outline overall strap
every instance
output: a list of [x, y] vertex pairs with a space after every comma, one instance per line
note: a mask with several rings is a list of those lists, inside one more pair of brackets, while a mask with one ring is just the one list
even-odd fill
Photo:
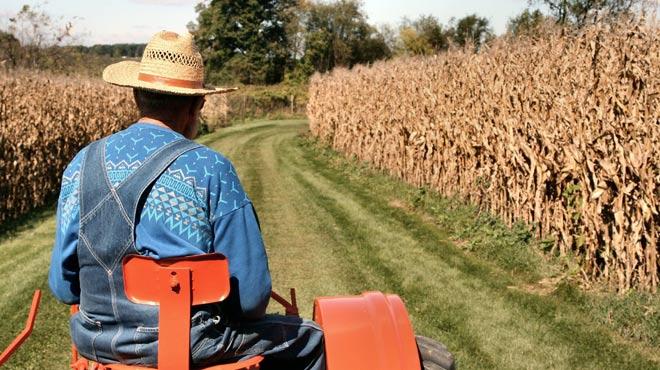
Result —
[[106, 179], [105, 156], [105, 146], [106, 138], [90, 143], [82, 162], [79, 188], [80, 186], [80, 216], [81, 220], [87, 217], [104, 199], [110, 195], [111, 188], [109, 183]]
[[105, 166], [105, 138], [89, 145], [87, 152], [83, 161], [80, 183], [81, 194], [80, 195], [81, 221], [86, 221], [97, 208], [104, 202], [114, 197], [121, 205], [130, 221], [134, 226], [138, 203], [145, 191], [172, 162], [185, 152], [202, 146], [188, 139], [180, 139], [165, 145], [152, 155], [115, 188], [111, 184], [108, 178]]
[[173, 162], [181, 155], [191, 150], [201, 147], [201, 145], [190, 140], [186, 139], [180, 139], [164, 146], [151, 156], [122, 182], [116, 187], [115, 191], [129, 218], [134, 226], [138, 204], [144, 193], [169, 166]]

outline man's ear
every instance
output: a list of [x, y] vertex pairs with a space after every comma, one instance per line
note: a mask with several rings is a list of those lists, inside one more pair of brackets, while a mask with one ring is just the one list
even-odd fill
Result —
[[187, 112], [190, 117], [196, 117], [199, 112], [204, 97], [203, 96], [201, 97], [194, 97], [196, 98], [190, 100], [188, 107], [188, 111]]

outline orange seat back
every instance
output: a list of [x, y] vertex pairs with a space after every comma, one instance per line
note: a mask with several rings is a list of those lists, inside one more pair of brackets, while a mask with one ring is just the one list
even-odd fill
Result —
[[179, 258], [158, 260], [138, 255], [130, 255], [124, 258], [123, 265], [125, 292], [128, 299], [135, 303], [159, 305], [159, 325], [158, 370], [178, 370], [190, 368], [190, 328], [191, 306], [222, 301], [228, 296], [230, 289], [228, 263], [226, 258], [220, 254], [204, 254]]
[[191, 304], [195, 305], [219, 302], [227, 298], [230, 290], [228, 262], [224, 255], [216, 253], [158, 260], [138, 255], [129, 255], [123, 259], [123, 269], [125, 292], [129, 300], [135, 303], [154, 305], [159, 305], [163, 299], [171, 296], [172, 286], [182, 279], [176, 275], [176, 269], [190, 270], [191, 292]]

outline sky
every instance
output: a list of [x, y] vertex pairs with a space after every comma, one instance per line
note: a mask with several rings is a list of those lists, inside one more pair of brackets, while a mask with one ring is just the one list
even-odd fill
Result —
[[[179, 32], [185, 31], [188, 23], [196, 19], [195, 5], [199, 0], [52, 0], [46, 2], [38, 0], [0, 0], [0, 29], [5, 29], [9, 18], [17, 13], [23, 4], [35, 5], [40, 3], [43, 10], [56, 20], [72, 20], [74, 34], [78, 43], [86, 45], [113, 43], [146, 43], [153, 34], [164, 29]], [[414, 20], [420, 15], [434, 15], [443, 23], [447, 23], [452, 16], [458, 18], [474, 13], [489, 19], [496, 33], [504, 32], [508, 19], [516, 15], [527, 6], [527, 0], [452, 0], [364, 0], [363, 8], [371, 24], [388, 24], [397, 25], [404, 16]]]

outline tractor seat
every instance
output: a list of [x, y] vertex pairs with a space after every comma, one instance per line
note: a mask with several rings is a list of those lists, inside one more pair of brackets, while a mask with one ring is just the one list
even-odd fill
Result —
[[[160, 306], [159, 311], [158, 370], [174, 370], [191, 369], [189, 348], [190, 340], [190, 324], [191, 306], [219, 302], [227, 298], [230, 290], [228, 262], [225, 256], [215, 253], [207, 254], [157, 260], [148, 257], [137, 255], [126, 256], [123, 261], [123, 270], [125, 293], [129, 300], [135, 303]], [[195, 369], [216, 370], [258, 370], [263, 357], [258, 356], [239, 362]], [[153, 370], [153, 368], [116, 364], [95, 364], [97, 370]], [[76, 369], [87, 369], [89, 364], [86, 359], [78, 359], [77, 352], [74, 347], [71, 368]], [[144, 276], [154, 277], [149, 279]]]

